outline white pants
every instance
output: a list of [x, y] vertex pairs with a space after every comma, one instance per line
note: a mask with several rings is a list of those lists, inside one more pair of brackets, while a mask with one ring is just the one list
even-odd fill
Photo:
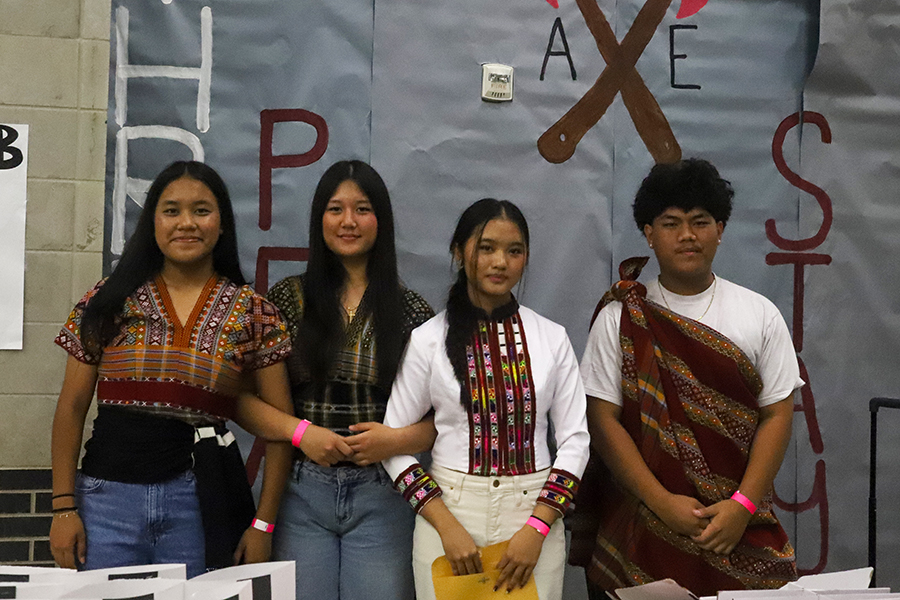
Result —
[[[450, 511], [472, 537], [477, 546], [481, 547], [508, 540], [524, 526], [549, 475], [550, 469], [527, 475], [498, 477], [488, 477], [469, 475], [433, 465], [430, 472], [443, 491], [442, 499]], [[565, 535], [563, 521], [557, 518], [544, 542], [534, 575], [540, 600], [561, 600], [565, 557]], [[444, 553], [440, 535], [423, 517], [417, 515], [413, 542], [413, 562], [417, 600], [435, 600], [435, 595], [431, 572], [433, 561]]]

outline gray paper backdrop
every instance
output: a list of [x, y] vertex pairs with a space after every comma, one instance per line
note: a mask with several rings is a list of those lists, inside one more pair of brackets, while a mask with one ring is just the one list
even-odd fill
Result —
[[[159, 125], [178, 129], [201, 145], [204, 159], [222, 172], [235, 199], [244, 272], [257, 279], [259, 247], [305, 248], [309, 201], [320, 174], [334, 161], [350, 157], [369, 160], [386, 179], [394, 200], [402, 278], [440, 307], [452, 274], [447, 245], [457, 215], [471, 202], [487, 195], [512, 199], [523, 208], [532, 229], [532, 257], [519, 299], [567, 327], [578, 353], [584, 346], [590, 314], [623, 258], [648, 251], [629, 214], [633, 193], [653, 162], [619, 95], [565, 163], [552, 165], [539, 155], [536, 140], [591, 88], [605, 64], [574, 0], [562, 0], [558, 9], [545, 0], [419, 0], [342, 0], [338, 2], [255, 0], [114, 0], [108, 148], [107, 268], [116, 261], [113, 215], [124, 206], [126, 235], [139, 210], [137, 201], [116, 196], [116, 175], [147, 180], [172, 160], [191, 157], [188, 147], [176, 141], [147, 138], [130, 141], [125, 160], [119, 138], [139, 132], [160, 135]], [[866, 564], [868, 398], [900, 393], [894, 361], [900, 333], [893, 256], [897, 250], [895, 197], [900, 171], [896, 145], [900, 115], [895, 7], [873, 0], [831, 2], [821, 16], [815, 0], [713, 0], [693, 15], [677, 19], [678, 3], [672, 4], [637, 63], [637, 70], [659, 104], [685, 155], [711, 159], [736, 188], [736, 205], [715, 264], [718, 274], [765, 294], [779, 306], [796, 335], [794, 312], [803, 305], [801, 352], [812, 392], [798, 398], [794, 440], [776, 486], [784, 520], [805, 571], [846, 569]], [[271, 109], [303, 109], [323, 118], [329, 135], [324, 154], [311, 165], [272, 171], [272, 227], [260, 228], [260, 113]], [[883, 414], [879, 562], [895, 564], [900, 552], [896, 480], [890, 460], [900, 442], [895, 431], [900, 415]], [[835, 219], [816, 247], [786, 250], [767, 238], [765, 221], [773, 219], [778, 235], [796, 241], [819, 231], [823, 213], [816, 198], [787, 181], [792, 171], [824, 190]], [[499, 62], [515, 68], [515, 100], [496, 105], [480, 100], [481, 63]], [[274, 125], [272, 153], [300, 156], [324, 141], [309, 124], [285, 122]], [[600, 7], [621, 42], [631, 27], [641, 2], [601, 0]], [[825, 145], [815, 124], [790, 127], [772, 148], [780, 124], [803, 108], [823, 114], [834, 137]], [[555, 19], [561, 19], [578, 79], [572, 79], [566, 57], [551, 56], [541, 81], [543, 61]], [[129, 79], [125, 90], [126, 63], [197, 68]], [[806, 267], [795, 286], [794, 267], [798, 253], [828, 255], [832, 263]], [[267, 284], [304, 269], [301, 262], [271, 262]], [[900, 584], [900, 576], [882, 568], [879, 584]], [[671, 85], [673, 63], [676, 83], [700, 86], [685, 90]], [[205, 17], [211, 32], [204, 50], [202, 30]], [[204, 67], [209, 76], [207, 113], [204, 97]], [[552, 49], [564, 48], [558, 34]], [[780, 171], [773, 156], [785, 159]]]

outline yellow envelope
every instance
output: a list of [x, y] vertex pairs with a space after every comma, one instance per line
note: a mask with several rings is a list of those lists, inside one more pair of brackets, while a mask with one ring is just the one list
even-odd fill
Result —
[[432, 566], [432, 574], [437, 600], [473, 600], [486, 599], [499, 600], [505, 598], [512, 600], [539, 600], [533, 574], [524, 588], [518, 588], [507, 594], [502, 590], [494, 592], [494, 585], [500, 574], [496, 567], [507, 547], [509, 542], [505, 541], [481, 549], [481, 559], [484, 572], [472, 575], [454, 576], [452, 572], [452, 568], [445, 556], [437, 557]]

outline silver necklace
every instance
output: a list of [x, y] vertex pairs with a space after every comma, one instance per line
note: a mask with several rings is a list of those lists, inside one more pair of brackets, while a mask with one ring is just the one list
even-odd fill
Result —
[[[710, 300], [706, 308], [701, 315], [693, 320], [700, 321], [706, 315], [710, 308], [714, 299], [716, 291], [717, 283], [717, 278], [714, 277], [713, 289]], [[663, 289], [658, 278], [657, 283], [660, 295], [669, 311], [673, 312], [663, 292]]]

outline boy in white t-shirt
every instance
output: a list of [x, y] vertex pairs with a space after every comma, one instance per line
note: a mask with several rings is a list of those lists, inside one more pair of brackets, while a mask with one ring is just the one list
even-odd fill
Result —
[[[661, 275], [646, 286], [635, 281], [647, 259], [629, 259], [620, 266], [621, 281], [605, 296], [593, 325], [581, 366], [588, 402], [588, 418], [593, 450], [602, 459], [606, 484], [591, 496], [579, 495], [578, 508], [599, 518], [590, 559], [573, 555], [572, 562], [586, 566], [591, 597], [616, 588], [670, 577], [700, 596], [726, 589], [779, 587], [797, 576], [792, 546], [772, 511], [771, 490], [790, 438], [794, 390], [803, 385], [789, 332], [777, 308], [763, 296], [713, 275], [712, 264], [731, 210], [733, 190], [710, 163], [696, 158], [654, 167], [639, 189], [634, 204], [634, 218], [657, 258]], [[582, 491], [590, 488], [586, 473]]]

